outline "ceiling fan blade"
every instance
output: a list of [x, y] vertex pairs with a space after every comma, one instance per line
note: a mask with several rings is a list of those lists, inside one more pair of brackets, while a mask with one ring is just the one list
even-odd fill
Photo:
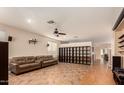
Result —
[[66, 33], [57, 33], [60, 35], [66, 35]]

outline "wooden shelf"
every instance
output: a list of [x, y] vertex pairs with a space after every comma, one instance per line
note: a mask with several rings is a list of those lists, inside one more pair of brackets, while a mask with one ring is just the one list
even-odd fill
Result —
[[[122, 49], [123, 47], [124, 49], [124, 43], [123, 45], [124, 42], [123, 37], [124, 39], [124, 34], [123, 34], [117, 39], [121, 39], [121, 41], [117, 42], [121, 45], [119, 46], [118, 47]], [[120, 53], [124, 53], [124, 50], [119, 50], [121, 51], [117, 51]]]
[[124, 40], [119, 41], [121, 42], [117, 42], [119, 43], [123, 43], [124, 41]]
[[124, 46], [124, 45], [120, 45], [122, 46], [119, 46], [119, 48], [123, 48]]
[[118, 52], [124, 52], [124, 50], [120, 51]]
[[124, 38], [124, 34], [122, 35], [117, 39], [121, 39]]
[[124, 50], [120, 50], [122, 51], [117, 51], [120, 53], [124, 53]]

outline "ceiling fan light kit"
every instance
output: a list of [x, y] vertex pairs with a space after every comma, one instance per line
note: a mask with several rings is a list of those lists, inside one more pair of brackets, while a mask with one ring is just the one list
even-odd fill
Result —
[[[58, 31], [58, 28], [55, 28], [53, 34], [57, 37], [59, 37], [61, 35], [66, 35], [66, 33], [62, 33]], [[50, 20], [46, 22], [49, 24], [54, 24], [56, 22], [54, 20]]]
[[59, 36], [60, 35], [66, 35], [66, 33], [60, 33], [56, 27], [54, 33], [58, 38]]
[[31, 39], [30, 41], [29, 39], [29, 44], [32, 44], [33, 42], [34, 45], [38, 42], [37, 39]]

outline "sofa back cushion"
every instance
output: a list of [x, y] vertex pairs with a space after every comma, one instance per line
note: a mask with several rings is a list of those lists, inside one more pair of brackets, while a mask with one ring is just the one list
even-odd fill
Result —
[[32, 56], [18, 57], [13, 57], [11, 61], [11, 62], [15, 63], [19, 65], [31, 63], [33, 63], [37, 60], [42, 61], [46, 61], [54, 59], [53, 58], [51, 55], [49, 56], [35, 56], [37, 57]]
[[35, 57], [33, 56], [27, 56], [26, 59], [26, 63], [31, 63], [35, 62]]
[[26, 57], [13, 57], [11, 61], [11, 62], [15, 63], [19, 65], [24, 64], [26, 61]]
[[43, 61], [44, 56], [36, 56], [35, 59], [38, 60]]
[[51, 56], [44, 56], [44, 61], [51, 60], [54, 58]]

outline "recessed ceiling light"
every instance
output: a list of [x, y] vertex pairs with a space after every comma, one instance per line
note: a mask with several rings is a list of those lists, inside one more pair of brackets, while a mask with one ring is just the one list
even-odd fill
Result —
[[30, 23], [31, 23], [31, 19], [27, 19], [27, 22]]

